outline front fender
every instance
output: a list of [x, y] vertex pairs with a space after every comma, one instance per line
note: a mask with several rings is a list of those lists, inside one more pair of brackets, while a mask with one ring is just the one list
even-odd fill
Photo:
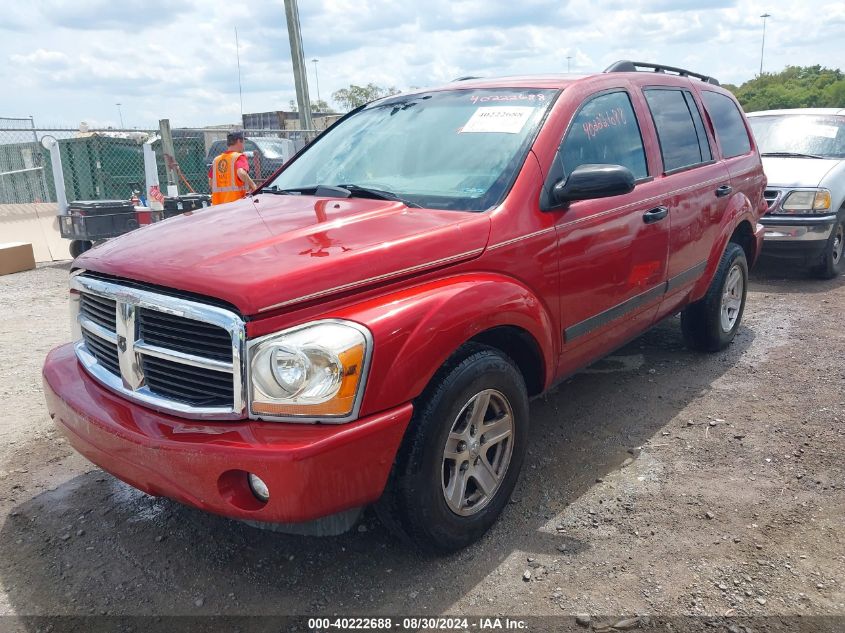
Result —
[[[693, 288], [690, 297], [690, 301], [697, 301], [705, 295], [714, 277], [721, 258], [731, 237], [742, 222], [748, 222], [752, 235], [756, 230], [757, 221], [763, 210], [755, 209], [750, 199], [744, 193], [738, 192], [729, 199], [726, 210], [722, 217], [717, 238], [713, 243], [709, 254], [705, 271]], [[750, 260], [749, 267], [754, 263]]]
[[367, 415], [411, 400], [420, 395], [435, 373], [460, 346], [482, 332], [500, 326], [514, 326], [528, 332], [536, 342], [543, 360], [544, 386], [548, 386], [554, 371], [554, 360], [557, 356], [556, 344], [551, 335], [555, 330], [551, 313], [547, 306], [525, 286], [506, 276], [485, 273], [458, 275], [413, 287], [340, 310], [331, 315], [357, 322], [368, 327], [373, 334], [374, 350], [361, 413]]

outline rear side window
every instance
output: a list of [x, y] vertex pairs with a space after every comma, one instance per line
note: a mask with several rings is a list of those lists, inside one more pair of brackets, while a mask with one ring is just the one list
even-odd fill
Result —
[[637, 180], [648, 177], [648, 173], [643, 143], [638, 123], [628, 93], [619, 91], [596, 96], [582, 106], [574, 118], [560, 149], [559, 156], [564, 177], [571, 173], [578, 166], [584, 164], [615, 164], [624, 166], [631, 170]]
[[733, 100], [724, 95], [709, 91], [702, 91], [704, 102], [714, 127], [716, 136], [725, 159], [745, 154], [750, 151], [751, 145], [742, 115]]
[[669, 172], [690, 167], [710, 161], [712, 157], [700, 114], [692, 97], [687, 91], [672, 89], [649, 89], [644, 91], [656, 128], [664, 165], [664, 172]]

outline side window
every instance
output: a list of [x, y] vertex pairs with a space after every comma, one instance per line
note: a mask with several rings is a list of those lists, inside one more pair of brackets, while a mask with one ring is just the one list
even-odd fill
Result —
[[697, 165], [709, 161], [712, 157], [698, 110], [690, 95], [685, 91], [676, 89], [660, 89], [643, 90], [655, 124], [664, 165], [664, 171], [668, 172]]
[[597, 96], [584, 104], [574, 117], [569, 130], [561, 145], [559, 155], [564, 176], [569, 175], [577, 166], [584, 164], [617, 164], [629, 168], [637, 180], [648, 177], [648, 173], [644, 148], [639, 126], [628, 94], [620, 91]]
[[751, 148], [749, 137], [741, 114], [733, 100], [724, 95], [709, 91], [702, 91], [703, 99], [715, 130], [716, 137], [722, 150], [723, 158], [730, 158], [748, 153]]

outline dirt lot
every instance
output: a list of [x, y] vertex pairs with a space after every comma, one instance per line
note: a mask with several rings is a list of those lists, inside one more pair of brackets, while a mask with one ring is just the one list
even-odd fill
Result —
[[[705, 357], [683, 349], [678, 319], [671, 319], [532, 404], [531, 451], [513, 501], [496, 527], [477, 545], [445, 559], [425, 559], [392, 539], [371, 515], [347, 536], [318, 539], [274, 534], [136, 492], [75, 455], [52, 428], [41, 396], [40, 365], [48, 349], [67, 340], [66, 264], [0, 278], [0, 403], [4, 412], [0, 428], [0, 615], [175, 614], [592, 614], [595, 629], [601, 614], [814, 615], [845, 615], [845, 389], [845, 278], [824, 283], [769, 265], [755, 271], [745, 321], [734, 344], [723, 353]], [[7, 627], [37, 630], [32, 623], [0, 618]]]

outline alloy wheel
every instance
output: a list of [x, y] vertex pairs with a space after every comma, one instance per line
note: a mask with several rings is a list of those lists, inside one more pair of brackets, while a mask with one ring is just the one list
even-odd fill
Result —
[[842, 257], [843, 251], [843, 238], [845, 235], [845, 223], [841, 222], [837, 225], [833, 243], [832, 246], [832, 263], [836, 266]]
[[477, 513], [490, 503], [504, 479], [512, 456], [514, 443], [514, 423], [512, 407], [503, 393], [493, 389], [487, 389], [476, 394], [463, 406], [453, 423], [443, 452], [442, 475], [442, 491], [448, 507], [457, 515], [468, 516]]
[[739, 265], [734, 264], [729, 271], [724, 286], [721, 300], [720, 321], [721, 327], [724, 332], [730, 332], [735, 325], [739, 316], [741, 310], [745, 283], [743, 273]]

